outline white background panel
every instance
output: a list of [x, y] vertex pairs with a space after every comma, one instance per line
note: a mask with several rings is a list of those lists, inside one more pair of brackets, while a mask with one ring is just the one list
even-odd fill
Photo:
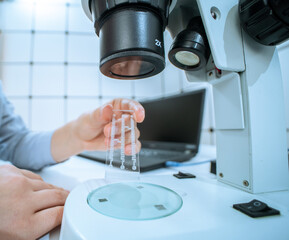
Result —
[[99, 45], [97, 36], [93, 34], [86, 35], [82, 35], [70, 34], [68, 38], [68, 62], [71, 63], [98, 63], [99, 61], [98, 57], [99, 55]]
[[82, 8], [79, 6], [70, 6], [69, 9], [69, 19], [68, 30], [72, 32], [83, 32], [94, 33], [94, 28], [92, 23], [86, 16], [83, 12]]
[[51, 5], [48, 3], [37, 3], [35, 7], [35, 30], [38, 31], [65, 31], [66, 29], [66, 13], [67, 15], [66, 6], [64, 5]]
[[30, 61], [31, 53], [31, 34], [27, 33], [11, 33], [3, 32], [0, 36], [0, 45], [1, 49], [0, 54], [0, 62], [28, 62]]
[[63, 125], [65, 121], [64, 122], [65, 118], [64, 114], [65, 110], [64, 105], [64, 99], [57, 99], [43, 98], [45, 99], [39, 98], [40, 99], [36, 98], [37, 99], [32, 99], [32, 113], [31, 126], [32, 130], [36, 131], [47, 130], [53, 130]]
[[0, 77], [3, 81], [3, 87], [6, 95], [9, 96], [29, 96], [30, 92], [30, 71], [31, 67], [27, 64], [23, 65], [9, 65], [5, 64], [5, 65], [0, 66]]
[[66, 35], [62, 34], [35, 33], [34, 43], [33, 54], [33, 61], [36, 62], [53, 62], [53, 63], [57, 62], [61, 63], [65, 61], [65, 36]]
[[163, 87], [163, 82], [161, 76], [161, 74], [158, 74], [158, 75], [148, 78], [135, 81], [135, 96], [138, 97], [154, 97], [161, 96], [164, 94]]
[[163, 73], [163, 75], [165, 86], [165, 94], [176, 94], [180, 93], [181, 89], [181, 83], [183, 75], [181, 71], [177, 70], [177, 68], [173, 65], [169, 63], [167, 63], [166, 69]]
[[130, 81], [124, 80], [120, 80], [112, 79], [108, 78], [103, 75], [101, 75], [102, 87], [102, 96], [107, 97], [111, 96], [126, 97], [132, 97], [132, 82]]
[[33, 74], [32, 75], [32, 95], [35, 96], [63, 96], [65, 92], [64, 85], [65, 72], [65, 68], [64, 65], [34, 65], [32, 69]]
[[83, 98], [79, 99], [78, 98], [72, 99], [74, 98], [69, 98], [67, 101], [67, 120], [69, 121], [77, 119], [81, 114], [85, 113], [90, 112], [98, 108], [101, 104], [99, 99], [97, 98], [86, 98], [88, 99]]
[[34, 8], [33, 4], [28, 2], [24, 3], [16, 4], [12, 2], [4, 2], [0, 4], [0, 29], [5, 30], [31, 30], [32, 28], [32, 18], [33, 8]]
[[67, 71], [68, 80], [67, 81], [67, 95], [70, 96], [98, 96], [100, 92], [100, 76], [97, 65], [88, 66], [70, 65], [72, 66], [68, 66]]

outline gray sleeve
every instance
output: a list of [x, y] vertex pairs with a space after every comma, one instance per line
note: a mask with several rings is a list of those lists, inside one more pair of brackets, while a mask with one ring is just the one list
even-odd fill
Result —
[[12, 162], [16, 167], [34, 170], [38, 170], [48, 165], [57, 163], [53, 159], [51, 152], [51, 140], [53, 132], [40, 132], [38, 133], [29, 131], [26, 127], [23, 121], [19, 116], [14, 113], [14, 109], [13, 107], [3, 94], [2, 95], [0, 89], [0, 159]]

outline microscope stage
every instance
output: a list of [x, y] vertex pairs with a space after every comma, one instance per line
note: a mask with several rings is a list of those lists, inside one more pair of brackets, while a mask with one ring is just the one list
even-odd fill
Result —
[[152, 184], [137, 182], [127, 182], [125, 183], [118, 183], [106, 185], [95, 190], [88, 195], [88, 205], [97, 212], [98, 212], [104, 215], [119, 219], [136, 221], [139, 220], [151, 220], [165, 217], [175, 213], [182, 207], [182, 198], [174, 192], [161, 186]]
[[[140, 240], [159, 239], [163, 240], [178, 239], [282, 239], [289, 239], [289, 206], [270, 199], [282, 199], [289, 202], [289, 191], [260, 195], [253, 195], [230, 187], [211, 179], [178, 179], [172, 176], [143, 177], [140, 182], [133, 182], [109, 184], [104, 180], [91, 180], [81, 184], [72, 191], [66, 201], [60, 238], [62, 240], [73, 240], [84, 239], [88, 240], [101, 239], [136, 239]], [[259, 218], [252, 218], [234, 209], [232, 204], [248, 202], [254, 199], [257, 199], [280, 211], [281, 215]]]

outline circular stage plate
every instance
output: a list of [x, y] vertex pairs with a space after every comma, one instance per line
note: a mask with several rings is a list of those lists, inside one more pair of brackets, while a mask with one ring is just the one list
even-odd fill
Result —
[[173, 214], [181, 208], [183, 203], [182, 198], [175, 192], [167, 188], [157, 185], [146, 183], [129, 182], [125, 183], [117, 183], [104, 186], [92, 191], [88, 196], [87, 201], [90, 207], [95, 210], [95, 211], [107, 216], [119, 219], [128, 220], [149, 220], [162, 218]]

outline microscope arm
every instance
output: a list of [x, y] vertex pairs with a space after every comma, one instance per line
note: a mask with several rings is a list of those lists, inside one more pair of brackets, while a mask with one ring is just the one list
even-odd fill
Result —
[[[238, 0], [229, 1], [197, 0], [198, 9], [202, 18], [212, 53], [213, 61], [208, 63], [206, 70], [185, 73], [189, 82], [206, 81], [212, 84], [215, 111], [217, 146], [217, 171], [218, 179], [223, 182], [249, 192], [256, 193], [284, 190], [288, 189], [288, 166], [283, 87], [279, 60], [276, 47], [270, 47], [259, 44], [252, 39], [241, 29], [238, 12]], [[184, 23], [179, 24], [180, 28], [186, 23], [188, 14], [182, 14], [181, 9], [191, 9], [192, 15], [197, 10], [191, 1], [181, 0], [177, 4], [179, 12], [171, 13], [175, 21], [178, 19]], [[172, 33], [177, 34], [176, 26], [171, 19], [169, 26]], [[216, 69], [222, 69], [221, 75]]]

